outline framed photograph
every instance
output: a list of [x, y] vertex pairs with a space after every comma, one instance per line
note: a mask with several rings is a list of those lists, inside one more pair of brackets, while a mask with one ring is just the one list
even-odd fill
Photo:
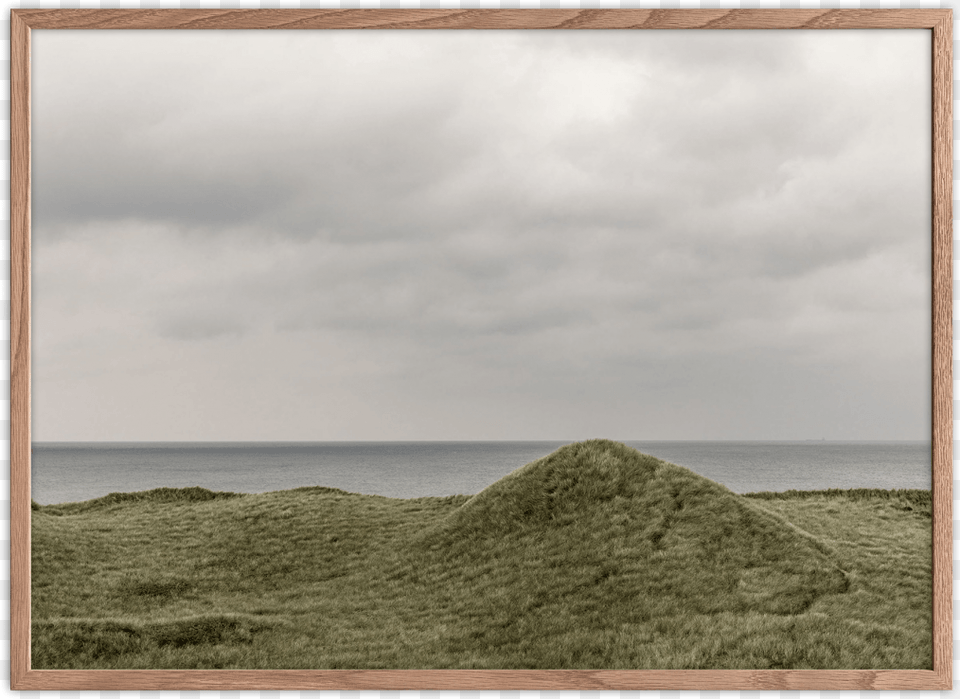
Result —
[[950, 689], [952, 681], [951, 352], [952, 10], [12, 10], [11, 24], [11, 685], [14, 690], [207, 689]]

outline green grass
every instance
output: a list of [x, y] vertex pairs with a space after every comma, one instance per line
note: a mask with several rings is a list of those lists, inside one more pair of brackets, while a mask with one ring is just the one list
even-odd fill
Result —
[[931, 523], [928, 491], [818, 491], [738, 495], [688, 470], [606, 440], [571, 444], [518, 470], [474, 496], [400, 500], [317, 487], [256, 495], [214, 493], [198, 488], [112, 495], [82, 503], [33, 507], [33, 668], [931, 668]]

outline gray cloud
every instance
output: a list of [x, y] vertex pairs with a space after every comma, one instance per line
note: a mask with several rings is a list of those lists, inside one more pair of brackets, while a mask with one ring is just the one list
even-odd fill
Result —
[[[34, 291], [36, 431], [42, 439], [223, 439], [562, 438], [601, 434], [622, 438], [926, 437], [929, 382], [930, 89], [928, 37], [921, 32], [726, 32], [258, 33], [232, 32], [112, 33], [40, 32], [35, 41]], [[203, 421], [163, 410], [182, 403], [186, 386]], [[86, 396], [110, 407], [78, 419], [75, 404]]]
[[202, 340], [226, 336], [234, 336], [242, 334], [243, 328], [240, 324], [217, 316], [207, 316], [188, 313], [172, 317], [160, 323], [158, 330], [160, 337], [184, 340]]

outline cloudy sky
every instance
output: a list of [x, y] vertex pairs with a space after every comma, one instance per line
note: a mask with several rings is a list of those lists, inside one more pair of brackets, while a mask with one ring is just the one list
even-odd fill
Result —
[[930, 432], [930, 44], [928, 31], [733, 32], [729, 31], [405, 32], [38, 32], [33, 42], [33, 438], [38, 441], [78, 440], [727, 439], [927, 439]]

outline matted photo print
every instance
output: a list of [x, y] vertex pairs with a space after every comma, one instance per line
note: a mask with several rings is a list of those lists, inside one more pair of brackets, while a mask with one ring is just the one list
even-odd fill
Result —
[[[312, 13], [342, 27], [300, 31], [204, 30], [230, 13], [185, 10], [184, 29], [153, 30], [145, 13], [34, 11], [14, 18], [28, 35], [29, 187], [24, 314], [29, 407], [20, 462], [29, 493], [27, 588], [17, 592], [27, 617], [29, 679], [53, 688], [170, 688], [288, 687], [614, 688], [719, 684], [727, 688], [788, 687], [935, 688], [950, 680], [935, 638], [934, 556], [937, 491], [949, 485], [949, 280], [934, 282], [936, 263], [950, 265], [949, 239], [936, 237], [935, 141], [950, 135], [935, 119], [935, 33], [895, 10], [887, 25], [826, 29], [517, 29], [543, 15], [477, 13], [468, 30], [348, 29], [405, 13]], [[377, 671], [587, 671], [573, 674], [367, 673]], [[146, 670], [323, 671], [306, 673], [141, 673]], [[938, 322], [947, 367], [935, 395]], [[751, 671], [707, 675], [605, 671]], [[923, 21], [950, 25], [949, 12], [936, 10]]]

